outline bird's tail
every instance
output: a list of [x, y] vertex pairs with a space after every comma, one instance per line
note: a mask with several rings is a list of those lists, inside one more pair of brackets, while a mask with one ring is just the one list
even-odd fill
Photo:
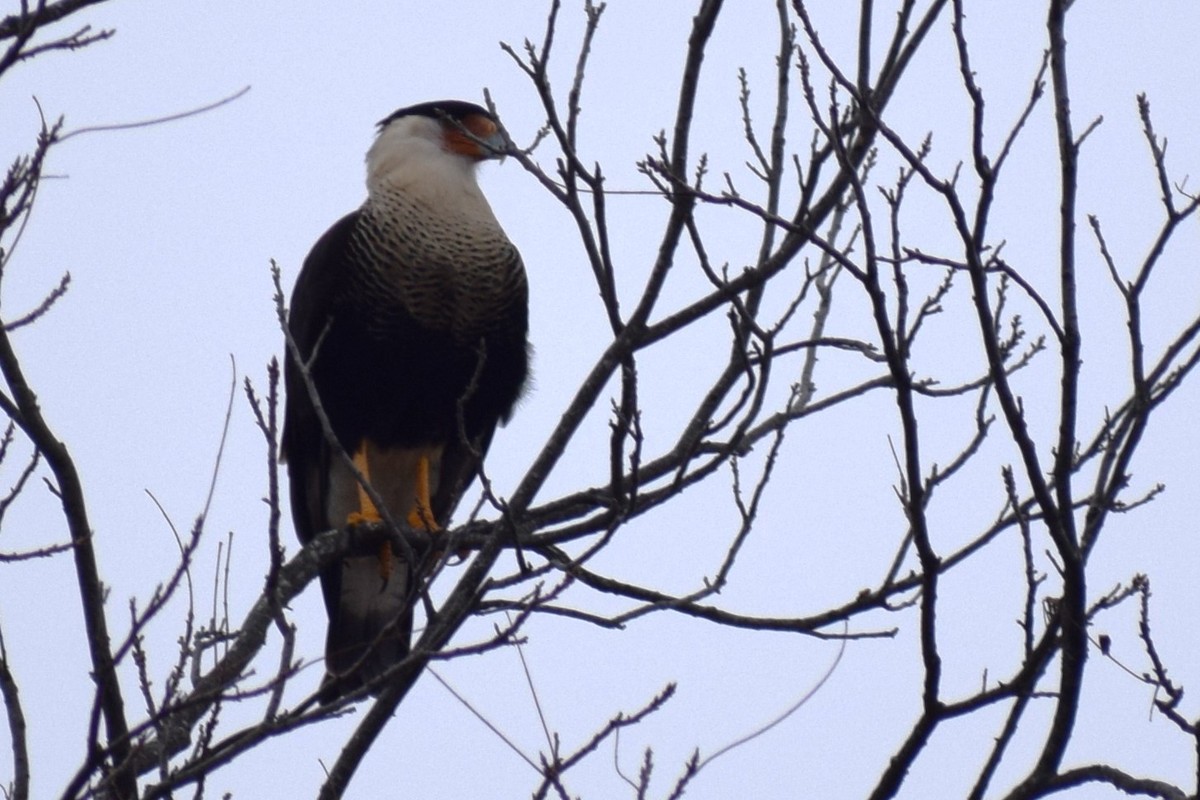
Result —
[[320, 703], [327, 704], [378, 679], [389, 669], [405, 658], [409, 651], [413, 619], [411, 592], [413, 572], [410, 566], [396, 557], [384, 563], [377, 555], [346, 557], [342, 563], [339, 600], [336, 615], [331, 618], [326, 640], [326, 674], [319, 692]]

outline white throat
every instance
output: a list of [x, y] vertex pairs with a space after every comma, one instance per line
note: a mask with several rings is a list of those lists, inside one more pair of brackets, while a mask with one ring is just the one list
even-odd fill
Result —
[[392, 122], [378, 136], [366, 156], [368, 193], [372, 199], [382, 194], [404, 193], [435, 205], [447, 203], [472, 205], [479, 202], [486, 202], [476, 180], [477, 163], [472, 159], [447, 150], [443, 144], [441, 125], [438, 121], [424, 117], [405, 117]]

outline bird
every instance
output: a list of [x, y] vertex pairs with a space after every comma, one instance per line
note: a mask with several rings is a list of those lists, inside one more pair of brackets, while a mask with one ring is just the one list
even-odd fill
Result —
[[[476, 179], [481, 162], [502, 158], [508, 144], [493, 113], [476, 104], [457, 99], [408, 105], [383, 119], [366, 157], [366, 200], [321, 235], [303, 263], [290, 299], [286, 328], [294, 346], [285, 362], [286, 405], [280, 457], [287, 464], [293, 522], [302, 545], [324, 531], [380, 520], [382, 515], [347, 464], [346, 455], [382, 500], [391, 518], [436, 537], [446, 526], [462, 494], [478, 475], [498, 424], [508, 423], [529, 379], [528, 286], [522, 258], [503, 230]], [[324, 705], [366, 688], [376, 695], [386, 682], [385, 673], [408, 655], [422, 566], [407, 562], [387, 543], [374, 552], [350, 552], [319, 574], [328, 619], [324, 677], [317, 696]]]

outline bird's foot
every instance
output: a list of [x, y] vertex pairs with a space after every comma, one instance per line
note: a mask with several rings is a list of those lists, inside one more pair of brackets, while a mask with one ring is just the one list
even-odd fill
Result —
[[439, 533], [443, 530], [437, 523], [429, 509], [418, 502], [410, 511], [407, 516], [407, 522], [410, 527], [416, 530], [423, 530], [433, 534]]
[[[370, 504], [367, 508], [349, 513], [346, 518], [346, 527], [353, 527], [381, 522], [381, 518], [374, 506]], [[390, 578], [394, 569], [393, 554], [391, 543], [385, 540], [380, 544], [379, 555], [379, 570], [380, 576], [385, 582]]]
[[373, 507], [363, 511], [353, 511], [348, 514], [346, 518], [346, 526], [351, 527], [370, 524], [380, 522], [381, 518]]

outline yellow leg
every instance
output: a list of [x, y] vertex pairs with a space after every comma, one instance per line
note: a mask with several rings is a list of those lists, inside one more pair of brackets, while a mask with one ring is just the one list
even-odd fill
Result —
[[[349, 514], [347, 518], [347, 525], [354, 525], [381, 521], [381, 515], [363, 486], [359, 484], [357, 488], [359, 504], [359, 510]], [[393, 555], [390, 543], [386, 541], [381, 544], [379, 556], [380, 562], [380, 576], [385, 581], [390, 578], [393, 568]], [[360, 445], [353, 457], [353, 462], [366, 481], [370, 483], [370, 475], [369, 464], [366, 453], [366, 444], [364, 440]]]
[[[353, 525], [380, 521], [381, 517], [377, 509], [363, 486], [360, 483], [357, 487], [359, 506], [359, 510], [349, 514], [346, 521], [348, 525]], [[366, 444], [364, 440], [353, 456], [353, 462], [366, 481], [370, 483], [370, 473], [366, 450]]]
[[416, 494], [414, 507], [410, 511], [407, 518], [409, 525], [414, 528], [420, 528], [432, 533], [440, 530], [431, 510], [429, 471], [429, 460], [427, 454], [421, 454], [418, 460], [416, 474]]

